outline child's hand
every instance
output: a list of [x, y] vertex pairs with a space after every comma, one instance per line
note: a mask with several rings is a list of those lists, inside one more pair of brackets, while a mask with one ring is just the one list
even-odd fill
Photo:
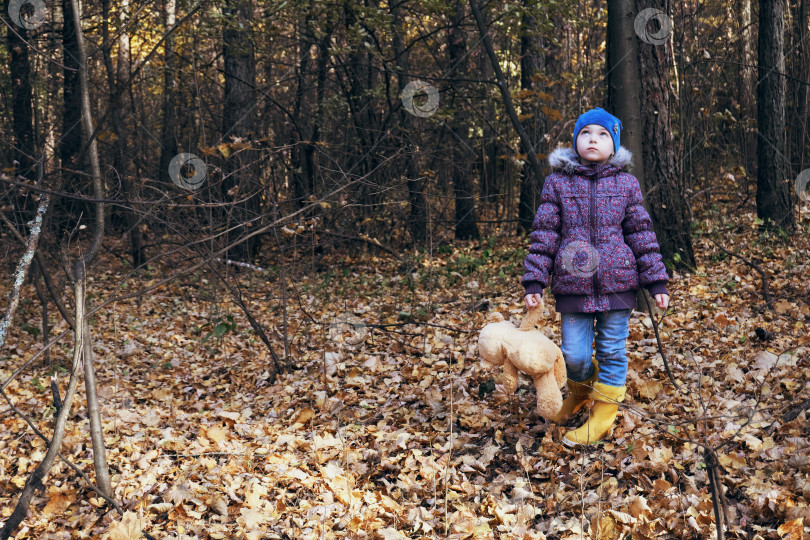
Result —
[[543, 300], [542, 301], [543, 297], [542, 293], [536, 293], [532, 294], [527, 294], [524, 298], [527, 311], [532, 309], [542, 304]]
[[669, 296], [665, 294], [656, 294], [655, 297], [656, 305], [661, 309], [666, 309], [669, 303]]

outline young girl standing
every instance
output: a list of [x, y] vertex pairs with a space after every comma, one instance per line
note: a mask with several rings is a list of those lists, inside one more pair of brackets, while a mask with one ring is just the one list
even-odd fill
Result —
[[[631, 153], [620, 145], [621, 121], [599, 107], [581, 115], [574, 126], [573, 148], [560, 148], [550, 153], [549, 162], [554, 172], [546, 178], [530, 236], [531, 245], [524, 263], [525, 273], [522, 279], [527, 310], [537, 307], [552, 274], [552, 290], [561, 319], [561, 348], [566, 362], [569, 393], [553, 422], [565, 423], [583, 406], [592, 403], [588, 419], [581, 427], [565, 434], [563, 442], [570, 446], [598, 442], [608, 434], [617, 416], [618, 403], [624, 400], [628, 362], [626, 351], [629, 317], [636, 304], [636, 292], [640, 286], [646, 287], [662, 310], [670, 303], [666, 284], [669, 280], [649, 215], [642, 205], [642, 196], [638, 180], [624, 170], [630, 165]], [[591, 360], [595, 334], [596, 366]]]

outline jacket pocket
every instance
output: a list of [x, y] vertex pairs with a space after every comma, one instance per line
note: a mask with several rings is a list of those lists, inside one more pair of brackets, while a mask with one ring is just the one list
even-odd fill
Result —
[[600, 258], [598, 252], [588, 241], [580, 238], [568, 238], [555, 257], [553, 286], [551, 291], [555, 294], [570, 295], [582, 295], [593, 294], [593, 275], [599, 270]]
[[615, 236], [612, 241], [600, 250], [601, 256], [600, 267], [605, 268], [636, 269], [635, 258], [629, 246], [620, 238], [616, 239]]
[[611, 243], [603, 260], [604, 264], [600, 268], [600, 282], [605, 293], [610, 293], [630, 291], [639, 287], [639, 281], [636, 263], [631, 249], [621, 238], [616, 241]]
[[602, 258], [599, 253], [598, 249], [593, 246], [588, 240], [577, 238], [571, 238], [563, 245], [556, 255], [554, 268], [556, 273], [562, 276], [572, 276], [584, 278], [590, 278], [598, 269], [602, 262]]

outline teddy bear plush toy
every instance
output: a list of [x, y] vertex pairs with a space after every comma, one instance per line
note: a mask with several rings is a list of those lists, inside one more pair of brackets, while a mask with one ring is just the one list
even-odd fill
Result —
[[566, 382], [566, 368], [562, 352], [559, 347], [535, 327], [542, 312], [542, 304], [528, 313], [518, 328], [496, 311], [488, 319], [489, 323], [481, 331], [478, 342], [479, 354], [485, 363], [494, 366], [503, 365], [504, 374], [503, 379], [505, 391], [515, 393], [518, 383], [518, 372], [522, 372], [532, 378], [536, 389], [538, 414], [548, 420], [558, 413], [562, 406], [561, 388]]

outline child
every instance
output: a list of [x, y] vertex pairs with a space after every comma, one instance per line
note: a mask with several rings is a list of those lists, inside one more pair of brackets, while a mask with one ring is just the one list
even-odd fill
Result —
[[[543, 291], [553, 273], [552, 289], [561, 318], [561, 346], [567, 369], [569, 393], [559, 414], [552, 421], [565, 424], [584, 404], [593, 403], [588, 419], [583, 426], [566, 434], [562, 442], [570, 446], [595, 443], [608, 435], [617, 415], [619, 402], [624, 399], [627, 369], [626, 342], [630, 314], [637, 305], [635, 298], [639, 285], [645, 286], [662, 310], [670, 303], [666, 284], [668, 277], [649, 215], [642, 206], [642, 196], [638, 180], [624, 170], [630, 163], [631, 153], [620, 145], [621, 120], [598, 107], [581, 115], [576, 122], [573, 138], [574, 148], [560, 148], [550, 153], [549, 162], [554, 172], [546, 178], [533, 226], [530, 249], [524, 263], [525, 273], [521, 281], [525, 289], [525, 303], [528, 310], [541, 303]], [[591, 360], [595, 321], [597, 366]]]

